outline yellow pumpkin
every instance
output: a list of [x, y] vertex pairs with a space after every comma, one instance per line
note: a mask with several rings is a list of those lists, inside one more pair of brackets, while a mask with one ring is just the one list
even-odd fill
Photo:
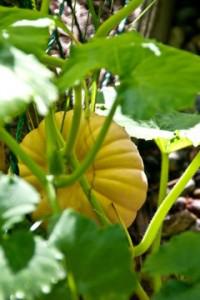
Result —
[[5, 172], [7, 168], [6, 162], [6, 158], [5, 147], [3, 143], [1, 141], [0, 143], [0, 171], [1, 171]]
[[[143, 162], [136, 147], [122, 127], [112, 122], [103, 144], [96, 157], [94, 162], [85, 174], [92, 188], [94, 194], [103, 207], [109, 219], [114, 223], [119, 221], [119, 214], [127, 227], [132, 223], [135, 218], [137, 211], [142, 205], [146, 196], [147, 186], [147, 182], [143, 167]], [[95, 141], [105, 119], [105, 117], [92, 114], [89, 119], [82, 117], [75, 149], [76, 154], [79, 161], [81, 163]], [[70, 207], [96, 220], [96, 216], [78, 182], [70, 186], [57, 189], [57, 197], [61, 208], [64, 209]], [[43, 120], [37, 129], [35, 129], [25, 136], [21, 144], [22, 148], [47, 172], [46, 142], [44, 122]], [[50, 208], [44, 191], [38, 181], [21, 161], [19, 164], [20, 175], [26, 180], [36, 187], [41, 192], [41, 201], [37, 209], [33, 215], [33, 219], [38, 219], [50, 213]], [[73, 111], [69, 111], [66, 115], [62, 132], [64, 139], [67, 139], [68, 134], [72, 118]], [[63, 115], [63, 111], [55, 114], [55, 118], [59, 129], [61, 126]]]

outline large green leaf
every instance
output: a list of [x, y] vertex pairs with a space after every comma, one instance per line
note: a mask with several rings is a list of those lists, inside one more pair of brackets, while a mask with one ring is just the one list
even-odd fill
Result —
[[40, 196], [32, 186], [27, 183], [22, 179], [16, 176], [12, 175], [0, 175], [0, 227], [4, 229], [10, 229], [12, 225], [22, 220], [26, 214], [30, 213], [35, 210], [35, 208], [39, 201]]
[[49, 32], [48, 27], [43, 27], [23, 26], [10, 26], [0, 32], [0, 39], [10, 43], [11, 44], [17, 48], [22, 50], [26, 52], [27, 53], [35, 54], [39, 56], [43, 53], [44, 54], [47, 48], [49, 36]]
[[[169, 153], [183, 148], [192, 145], [196, 146], [200, 144], [200, 136], [198, 133], [200, 129], [200, 115], [196, 114], [176, 112], [164, 114], [156, 114], [151, 120], [147, 121], [134, 120], [130, 117], [123, 114], [120, 107], [118, 107], [114, 116], [114, 121], [120, 125], [125, 128], [130, 137], [134, 137], [139, 139], [152, 140], [156, 140], [156, 141], [162, 152], [166, 152]], [[114, 100], [116, 96], [116, 90], [112, 87], [104, 87], [102, 90], [103, 94], [103, 98], [100, 103], [96, 105], [96, 114], [107, 116]]]
[[173, 280], [172, 280], [164, 284], [164, 285], [159, 293], [153, 297], [153, 300], [196, 300], [200, 298], [200, 284], [198, 283], [193, 284], [189, 284]]
[[13, 299], [31, 299], [35, 296], [48, 293], [51, 291], [52, 286], [65, 277], [65, 272], [61, 264], [62, 255], [58, 250], [51, 246], [45, 241], [38, 237], [34, 237], [30, 232], [22, 231], [16, 231], [1, 242], [0, 253], [0, 266], [3, 276], [0, 276], [0, 291], [4, 294], [6, 299], [13, 297]]
[[131, 265], [132, 265], [131, 254], [129, 250], [125, 234], [119, 225], [112, 226], [102, 229], [98, 228], [96, 224], [84, 217], [70, 210], [63, 213], [50, 237], [50, 243], [58, 247], [61, 252], [65, 254], [68, 272], [70, 272], [73, 277], [79, 293], [87, 299], [129, 299], [130, 294], [133, 292], [135, 280]]
[[195, 281], [200, 279], [200, 271], [199, 267], [200, 263], [200, 254], [199, 256], [200, 248], [200, 238], [199, 233], [191, 232], [187, 232], [173, 238], [169, 242], [162, 246], [158, 252], [148, 257], [145, 263], [144, 267], [144, 271], [145, 271], [151, 274], [169, 275], [173, 274], [180, 275], [184, 275], [190, 281]]
[[25, 20], [23, 19], [30, 20], [35, 20], [43, 18], [44, 18], [48, 17], [36, 10], [24, 9], [16, 7], [8, 7], [0, 6], [0, 17], [1, 15], [0, 22], [0, 29], [3, 29], [8, 26], [14, 23], [19, 20]]
[[27, 55], [15, 48], [0, 42], [0, 80], [1, 84], [0, 95], [0, 121], [10, 121], [14, 117], [22, 113], [26, 108], [30, 102], [34, 101], [40, 114], [45, 115], [48, 111], [48, 107], [57, 99], [57, 92], [56, 88], [51, 81], [53, 74], [44, 66], [37, 61], [35, 57]]
[[0, 39], [5, 40], [14, 46], [28, 53], [33, 53], [39, 56], [43, 53], [44, 54], [48, 44], [49, 34], [50, 28], [52, 28], [55, 24], [52, 18], [44, 15], [37, 11], [29, 10], [31, 9], [7, 8], [0, 6], [0, 17], [1, 15], [0, 24]]
[[59, 86], [61, 90], [68, 88], [90, 74], [90, 72], [96, 69], [105, 68], [115, 74], [120, 75], [120, 85], [118, 89], [118, 95], [122, 100], [122, 111], [127, 115], [139, 119], [149, 119], [158, 112], [170, 112], [175, 109], [179, 110], [194, 106], [195, 98], [200, 89], [199, 81], [200, 71], [200, 58], [192, 54], [154, 42], [154, 41], [142, 38], [137, 33], [129, 33], [120, 36], [107, 39], [95, 39], [90, 43], [76, 47], [72, 50], [70, 59], [66, 63], [62, 75], [59, 80]]
[[[199, 233], [191, 232], [186, 232], [182, 234], [173, 238], [168, 242], [162, 246], [160, 248], [157, 253], [154, 253], [149, 256], [145, 262], [143, 269], [143, 271], [148, 273], [154, 275], [158, 274], [165, 277], [165, 282], [162, 287], [160, 291], [153, 298], [153, 300], [168, 300], [166, 299], [175, 300], [177, 299], [182, 300], [192, 300], [200, 298], [200, 286], [199, 282], [200, 278], [200, 271], [199, 267], [200, 263], [200, 258], [199, 254], [200, 250], [200, 242]], [[165, 276], [170, 276], [175, 275], [177, 279], [167, 281]]]

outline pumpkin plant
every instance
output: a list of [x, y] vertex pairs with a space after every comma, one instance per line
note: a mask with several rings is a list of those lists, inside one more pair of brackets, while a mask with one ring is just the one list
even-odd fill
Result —
[[[193, 106], [195, 96], [199, 90], [200, 61], [199, 57], [161, 44], [132, 32], [114, 36], [108, 35], [144, 1], [132, 0], [101, 24], [101, 9], [97, 15], [93, 2], [88, 0], [89, 13], [92, 17], [95, 30], [94, 37], [82, 44], [62, 20], [61, 16], [65, 2], [60, 6], [59, 16], [49, 15], [49, 1], [43, 0], [41, 4], [31, 1], [31, 9], [0, 6], [0, 81], [2, 85], [0, 91], [0, 141], [17, 157], [19, 174], [13, 175], [10, 167], [8, 174], [0, 175], [0, 265], [4, 274], [0, 279], [0, 298], [5, 299], [68, 299], [72, 300], [85, 299], [113, 299], [126, 300], [135, 295], [141, 300], [155, 299], [160, 300], [166, 299], [166, 294], [178, 291], [181, 300], [184, 299], [183, 292], [192, 297], [199, 298], [199, 284], [198, 257], [187, 264], [187, 239], [192, 243], [195, 257], [199, 242], [196, 234], [186, 235], [171, 241], [167, 246], [160, 247], [160, 229], [167, 214], [187, 183], [200, 167], [200, 152], [194, 158], [172, 190], [166, 195], [168, 177], [169, 153], [192, 144], [198, 145], [200, 140], [192, 140], [192, 134], [184, 131], [188, 117], [176, 112], [180, 119], [186, 121], [178, 123], [176, 118], [172, 117], [175, 111], [180, 111]], [[147, 181], [141, 156], [129, 135], [139, 138], [150, 138], [155, 140], [162, 154], [161, 176], [158, 207], [140, 243], [134, 246], [128, 229], [146, 198]], [[98, 110], [99, 73], [101, 69], [107, 70], [120, 79], [115, 86], [115, 97], [104, 104], [103, 117]], [[71, 49], [68, 58], [55, 57], [46, 54], [58, 29], [62, 29], [71, 41]], [[16, 117], [19, 125], [22, 115], [28, 122], [21, 142], [10, 133], [6, 124], [11, 124]], [[138, 273], [134, 270], [134, 262], [142, 261], [142, 255], [146, 254], [153, 245], [153, 252]], [[199, 115], [190, 114], [190, 130], [198, 131]], [[148, 283], [152, 285], [151, 292], [147, 292], [143, 286], [143, 276], [149, 276]], [[186, 266], [180, 267], [175, 262], [178, 251], [184, 259]], [[76, 18], [71, 1], [67, 1], [74, 18]], [[0, 156], [4, 162], [5, 151]], [[190, 276], [191, 267], [196, 271]], [[170, 128], [166, 128], [166, 119]], [[165, 284], [162, 275], [166, 276]], [[4, 172], [4, 164], [0, 167]], [[173, 275], [173, 281], [168, 280]], [[159, 116], [155, 115], [159, 109]]]

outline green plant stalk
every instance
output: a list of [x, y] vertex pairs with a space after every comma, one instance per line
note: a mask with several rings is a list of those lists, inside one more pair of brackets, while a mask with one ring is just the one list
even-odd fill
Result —
[[131, 25], [133, 26], [146, 14], [149, 10], [158, 0], [152, 0], [152, 2], [141, 12], [137, 18], [135, 18]]
[[[88, 201], [90, 202], [91, 206], [95, 212], [99, 220], [102, 225], [107, 225], [111, 224], [111, 223], [107, 217], [101, 204], [96, 198], [92, 190], [91, 186], [90, 186], [86, 177], [87, 176], [82, 175], [79, 179], [79, 182], [83, 191], [87, 197]], [[79, 163], [75, 155], [75, 153], [70, 159], [70, 161], [72, 168], [77, 169], [79, 168]]]
[[51, 107], [48, 114], [45, 118], [45, 130], [47, 138], [46, 140], [47, 144], [47, 151], [48, 165], [48, 169], [49, 173], [54, 175], [59, 174], [64, 172], [64, 161], [60, 152], [60, 148], [64, 147], [64, 141], [61, 134], [58, 129], [56, 125], [54, 112], [52, 108]]
[[56, 123], [54, 110], [51, 108], [50, 107], [49, 112], [45, 119], [45, 126], [47, 127], [50, 136], [48, 138], [52, 139], [52, 141], [58, 148], [62, 148], [65, 144], [64, 138], [63, 137]]
[[0, 140], [2, 140], [17, 157], [26, 165], [33, 174], [34, 175], [35, 175], [42, 185], [45, 185], [47, 180], [46, 179], [46, 175], [42, 168], [31, 159], [15, 140], [3, 127], [0, 127]]
[[119, 96], [113, 103], [110, 111], [104, 122], [104, 123], [96, 140], [93, 146], [81, 164], [80, 167], [75, 170], [72, 174], [68, 175], [63, 175], [56, 178], [55, 179], [55, 186], [57, 187], [61, 187], [68, 186], [72, 184], [80, 178], [87, 170], [93, 162], [99, 150], [102, 145], [113, 118], [115, 112], [120, 100]]
[[155, 239], [162, 224], [164, 220], [164, 219], [174, 203], [179, 195], [180, 195], [188, 181], [192, 178], [199, 168], [200, 164], [200, 152], [199, 152], [187, 168], [177, 183], [174, 187], [165, 198], [159, 207], [151, 221], [144, 236], [142, 240], [137, 246], [133, 248], [133, 254], [135, 257], [141, 255], [147, 251], [152, 244]]
[[68, 138], [63, 150], [64, 157], [68, 160], [72, 154], [74, 150], [74, 148], [76, 144], [77, 137], [79, 130], [81, 120], [82, 108], [82, 89], [80, 84], [79, 86], [75, 87], [75, 103], [73, 111], [73, 115], [70, 129], [69, 131]]
[[79, 300], [79, 296], [78, 294], [76, 285], [72, 272], [68, 270], [67, 274], [67, 278], [68, 286], [70, 290], [71, 297], [69, 297], [73, 300]]
[[135, 293], [139, 299], [140, 300], [150, 300], [149, 296], [147, 294], [144, 290], [139, 281], [138, 280], [137, 285]]
[[65, 61], [64, 59], [57, 57], [55, 57], [47, 55], [41, 55], [39, 58], [41, 62], [50, 67], [56, 67], [56, 68], [58, 67], [62, 69], [64, 65]]
[[64, 24], [58, 16], [53, 16], [53, 19], [57, 27], [61, 28], [72, 40], [75, 44], [81, 44], [79, 40], [75, 37], [71, 31], [66, 25], [67, 24]]
[[94, 7], [93, 0], [87, 0], [87, 4], [89, 8], [90, 14], [91, 12], [92, 20], [96, 31], [99, 26], [99, 22], [100, 24], [98, 16], [96, 14]]
[[42, 0], [41, 7], [40, 9], [41, 13], [46, 14], [48, 14], [49, 10], [49, 8], [50, 0]]
[[96, 101], [97, 89], [97, 80], [95, 80], [92, 82], [91, 89], [91, 111], [94, 112], [95, 110]]
[[51, 175], [49, 175], [45, 178], [47, 178], [46, 185], [45, 184], [45, 189], [47, 193], [48, 200], [51, 208], [54, 215], [56, 215], [60, 212], [60, 208], [57, 200], [55, 186], [54, 188], [53, 181], [53, 176]]
[[128, 4], [117, 12], [117, 13], [113, 15], [104, 22], [98, 29], [95, 35], [95, 37], [104, 37], [114, 28], [125, 18], [129, 16], [137, 7], [143, 3], [143, 0], [131, 0]]
[[[160, 183], [158, 201], [158, 207], [160, 206], [166, 196], [167, 192], [167, 188], [169, 172], [169, 155], [170, 154], [161, 152], [161, 170]], [[152, 246], [151, 252], [153, 253], [159, 250], [161, 239], [162, 229], [161, 227]], [[154, 292], [157, 292], [160, 288], [162, 284], [162, 281], [160, 276], [159, 275], [155, 275], [152, 279], [153, 288]]]

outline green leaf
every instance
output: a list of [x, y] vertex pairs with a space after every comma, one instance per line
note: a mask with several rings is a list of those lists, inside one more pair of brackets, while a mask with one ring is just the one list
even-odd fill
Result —
[[0, 6], [0, 13], [1, 17], [0, 22], [0, 39], [5, 40], [11, 44], [19, 49], [24, 51], [28, 53], [33, 53], [39, 56], [44, 53], [47, 48], [49, 36], [49, 31], [55, 27], [55, 23], [52, 17], [43, 15], [40, 12], [28, 9], [15, 8], [6, 8]]
[[157, 43], [151, 40], [145, 39], [134, 33], [123, 34], [123, 35], [107, 39], [95, 39], [91, 42], [77, 47], [72, 50], [70, 59], [66, 62], [63, 73], [58, 82], [61, 91], [72, 86], [96, 69], [105, 68], [115, 74], [118, 74], [120, 78], [120, 85], [118, 89], [118, 97], [120, 97], [122, 102], [122, 112], [127, 115], [137, 119], [146, 120], [152, 118], [157, 112], [164, 113], [170, 112], [173, 110], [182, 110], [194, 106], [196, 96], [199, 91], [200, 61], [199, 57], [189, 53]]
[[11, 44], [17, 48], [27, 53], [35, 54], [36, 55], [40, 57], [40, 55], [45, 53], [45, 51], [47, 48], [49, 36], [49, 30], [47, 26], [46, 28], [40, 27], [22, 26], [18, 26], [14, 27], [10, 26], [0, 32], [0, 39], [6, 41], [6, 42]]
[[[164, 114], [156, 114], [152, 120], [146, 121], [137, 121], [123, 114], [120, 107], [118, 107], [114, 116], [114, 121], [124, 128], [130, 136], [140, 139], [151, 140], [156, 140], [157, 143], [161, 151], [169, 153], [183, 148], [189, 146], [193, 144], [195, 147], [200, 144], [200, 137], [198, 133], [200, 129], [200, 115], [188, 113], [184, 113], [176, 112]], [[96, 106], [96, 110], [95, 110], [97, 114], [107, 116], [114, 100], [116, 96], [116, 90], [112, 87], [104, 87], [102, 90], [104, 98], [104, 103], [98, 104]]]
[[186, 276], [188, 280], [192, 282], [200, 279], [200, 271], [199, 267], [200, 263], [200, 254], [199, 256], [200, 248], [200, 242], [199, 233], [191, 232], [187, 232], [173, 238], [168, 242], [162, 246], [158, 252], [148, 257], [144, 265], [144, 271], [152, 274], [169, 275], [173, 274], [178, 275], [182, 275]]
[[172, 280], [164, 284], [164, 285], [159, 293], [154, 297], [153, 296], [153, 300], [195, 300], [200, 298], [200, 285], [199, 283], [193, 284], [189, 284], [173, 280]]
[[0, 29], [3, 29], [8, 26], [19, 20], [25, 20], [23, 19], [30, 20], [36, 20], [41, 18], [45, 18], [48, 16], [46, 16], [40, 12], [38, 11], [28, 9], [24, 9], [15, 7], [9, 7], [0, 6], [0, 16], [1, 14], [0, 23]]
[[96, 224], [84, 217], [70, 210], [66, 210], [62, 215], [50, 237], [50, 243], [56, 246], [61, 252], [65, 254], [67, 267], [68, 272], [72, 274], [79, 293], [89, 299], [127, 299], [133, 291], [135, 279], [134, 274], [131, 269], [132, 261], [125, 234], [119, 225], [110, 226], [104, 229], [98, 228]]
[[55, 248], [51, 246], [45, 241], [38, 237], [34, 237], [30, 232], [22, 231], [16, 231], [2, 241], [2, 245], [0, 248], [0, 266], [3, 276], [0, 277], [0, 291], [4, 294], [7, 299], [13, 296], [18, 299], [25, 298], [29, 299], [35, 296], [39, 296], [41, 294], [46, 294], [50, 292], [53, 285], [65, 277], [65, 272], [61, 264], [62, 255]]
[[45, 295], [43, 293], [42, 297], [40, 296], [38, 300], [56, 300], [54, 299], [63, 300], [72, 300], [71, 297], [70, 291], [68, 286], [67, 283], [66, 279], [53, 286], [53, 287], [50, 293]]
[[0, 175], [0, 227], [7, 230], [11, 228], [14, 224], [19, 222], [23, 220], [25, 215], [34, 211], [39, 201], [40, 196], [33, 187], [22, 179], [16, 176], [12, 175]]
[[40, 114], [45, 115], [48, 111], [48, 107], [57, 99], [57, 91], [55, 87], [51, 82], [53, 75], [49, 70], [37, 61], [35, 57], [28, 55], [13, 47], [0, 43], [0, 80], [1, 84], [0, 95], [0, 103], [1, 107], [0, 114], [0, 121], [9, 122], [14, 117], [22, 113], [31, 102], [34, 101]]

